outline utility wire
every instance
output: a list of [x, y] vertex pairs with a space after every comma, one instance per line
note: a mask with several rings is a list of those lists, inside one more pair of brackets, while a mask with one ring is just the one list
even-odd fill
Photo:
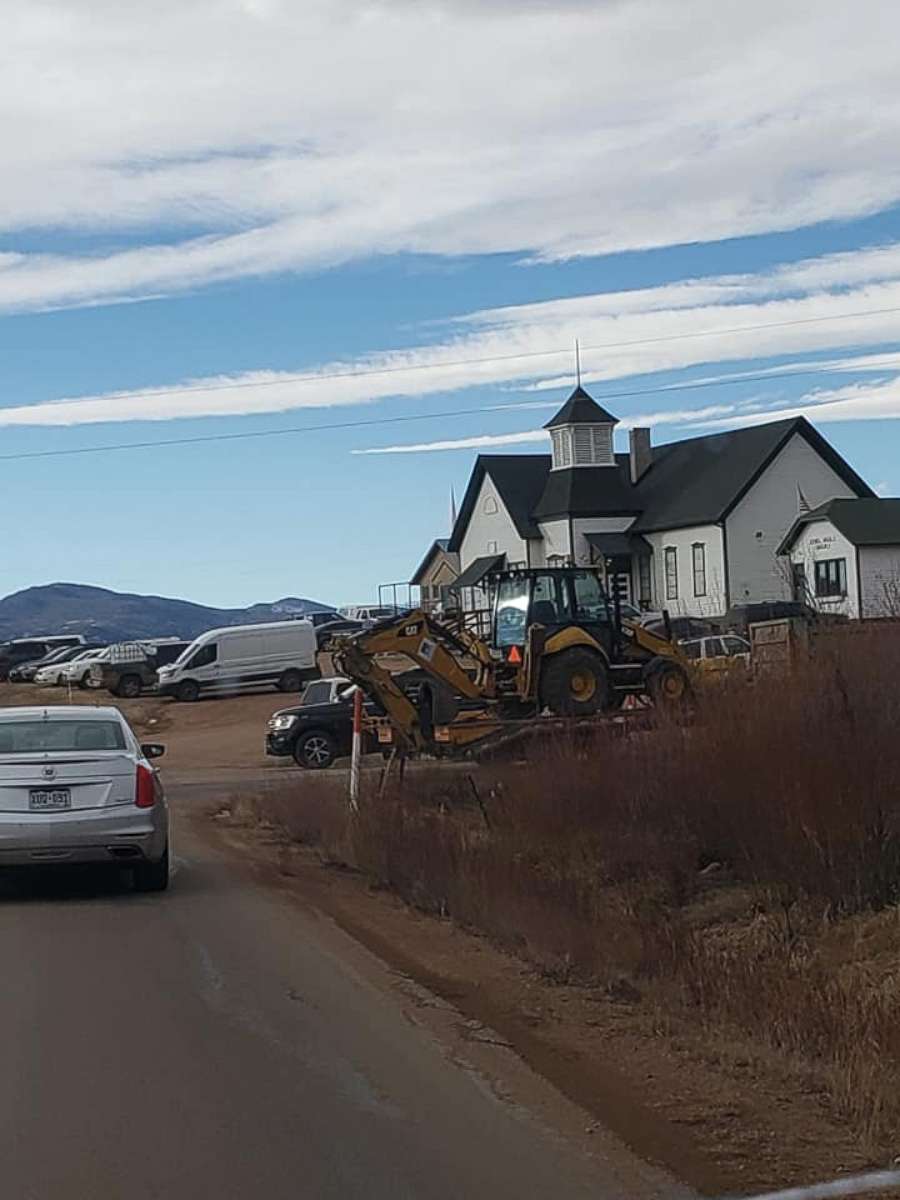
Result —
[[[396, 364], [391, 366], [365, 368], [343, 371], [296, 373], [283, 373], [278, 378], [180, 387], [166, 386], [143, 390], [105, 393], [110, 398], [121, 395], [131, 398], [149, 398], [177, 391], [187, 394], [202, 394], [289, 385], [294, 383], [317, 382], [357, 378], [364, 378], [456, 367], [489, 365], [495, 363], [573, 355], [572, 347], [465, 359], [445, 360], [423, 363]], [[581, 351], [600, 351], [750, 332], [900, 313], [900, 306], [757, 324], [704, 330], [615, 342], [602, 343], [580, 347]], [[76, 398], [68, 403], [78, 403]]]
[[[381, 426], [498, 412], [520, 411], [524, 409], [552, 407], [552, 401], [485, 406], [329, 423], [223, 434], [212, 434], [189, 437], [116, 443], [81, 447], [15, 453], [0, 455], [0, 461], [16, 461], [116, 451], [171, 447], [266, 438], [272, 437]], [[796, 377], [853, 373], [844, 368], [822, 366], [747, 374], [723, 379], [712, 379], [663, 385], [653, 388], [597, 392], [600, 400], [642, 397]], [[885, 366], [892, 365], [900, 366], [900, 355], [893, 359], [886, 356], [882, 360]]]

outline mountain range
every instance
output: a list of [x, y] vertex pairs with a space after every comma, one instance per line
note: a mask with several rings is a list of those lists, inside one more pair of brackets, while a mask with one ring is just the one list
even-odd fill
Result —
[[24, 589], [0, 599], [0, 640], [44, 634], [83, 634], [88, 641], [105, 643], [152, 637], [177, 636], [189, 640], [211, 628], [289, 619], [332, 607], [309, 599], [289, 597], [270, 603], [261, 603], [238, 609], [217, 608], [165, 597], [125, 593], [87, 585], [60, 582]]

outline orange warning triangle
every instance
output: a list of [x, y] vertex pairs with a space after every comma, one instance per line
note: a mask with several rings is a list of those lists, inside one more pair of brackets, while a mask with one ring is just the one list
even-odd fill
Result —
[[508, 657], [508, 662], [512, 664], [518, 664], [522, 662], [522, 657], [518, 647], [513, 645], [510, 650]]

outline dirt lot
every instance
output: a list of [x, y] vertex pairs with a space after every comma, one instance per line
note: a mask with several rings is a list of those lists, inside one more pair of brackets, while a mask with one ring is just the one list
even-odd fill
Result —
[[[72, 703], [101, 705], [110, 704], [119, 707], [139, 734], [155, 737], [166, 745], [166, 755], [161, 764], [169, 773], [206, 775], [210, 772], [247, 770], [255, 774], [262, 770], [294, 766], [289, 762], [266, 757], [264, 748], [266, 720], [276, 711], [293, 703], [293, 698], [275, 692], [231, 698], [200, 701], [194, 704], [182, 704], [152, 696], [134, 700], [116, 699], [105, 692], [75, 690], [72, 694]], [[57, 688], [37, 688], [32, 685], [0, 684], [0, 706], [54, 705], [68, 703], [67, 691]]]

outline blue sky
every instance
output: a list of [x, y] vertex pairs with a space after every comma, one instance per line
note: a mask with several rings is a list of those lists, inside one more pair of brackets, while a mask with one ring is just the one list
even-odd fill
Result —
[[[203, 0], [146, 7], [103, 0], [44, 0], [12, 14], [0, 77], [7, 180], [0, 202], [0, 449], [8, 526], [0, 593], [59, 578], [230, 605], [299, 594], [337, 603], [374, 599], [378, 583], [408, 578], [432, 538], [447, 533], [450, 487], [460, 496], [477, 450], [544, 451], [541, 427], [572, 386], [574, 338], [581, 339], [586, 385], [627, 423], [650, 419], [658, 441], [805, 412], [874, 487], [900, 493], [900, 168], [900, 93], [893, 59], [900, 18], [890, 3], [817, 4], [815, 25], [771, 2], [748, 6], [696, 1], [622, 0], [605, 4], [475, 2]], [[272, 430], [283, 436], [33, 458], [33, 453]]]

